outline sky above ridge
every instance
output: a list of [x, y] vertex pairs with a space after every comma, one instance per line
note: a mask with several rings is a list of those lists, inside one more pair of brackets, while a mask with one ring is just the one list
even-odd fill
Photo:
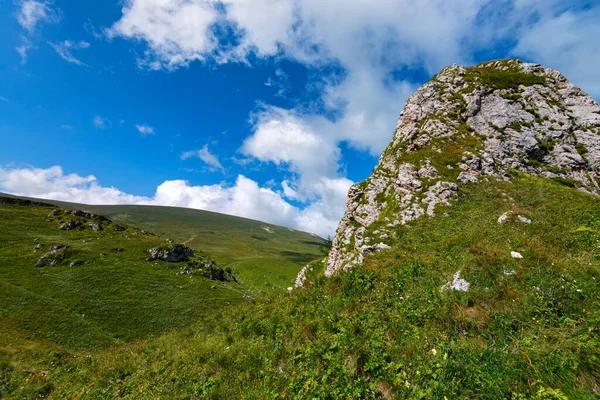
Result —
[[519, 0], [343, 0], [103, 0], [0, 0], [0, 192], [94, 204], [136, 203], [198, 208], [261, 220], [326, 236], [332, 235], [344, 211], [348, 186], [368, 177], [393, 134], [399, 114], [410, 94], [447, 64], [469, 65], [497, 58], [517, 57], [561, 70], [565, 76], [595, 98], [600, 100], [600, 1]]

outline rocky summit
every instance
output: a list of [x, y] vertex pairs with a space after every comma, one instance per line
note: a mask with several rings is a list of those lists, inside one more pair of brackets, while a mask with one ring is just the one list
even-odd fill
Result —
[[453, 65], [446, 68], [412, 95], [400, 115], [392, 141], [380, 157], [378, 164], [368, 179], [351, 187], [348, 194], [347, 209], [338, 227], [328, 259], [325, 275], [329, 276], [362, 263], [364, 255], [389, 248], [398, 227], [418, 218], [435, 216], [439, 204], [451, 206], [454, 198], [463, 185], [472, 185], [487, 180], [510, 181], [512, 172], [517, 171], [553, 180], [594, 195], [600, 194], [597, 180], [600, 163], [600, 105], [580, 89], [572, 84], [558, 71], [518, 60], [489, 61], [472, 67]]

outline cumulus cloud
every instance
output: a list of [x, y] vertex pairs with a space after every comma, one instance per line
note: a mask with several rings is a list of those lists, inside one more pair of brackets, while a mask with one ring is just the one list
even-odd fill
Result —
[[244, 141], [241, 150], [243, 154], [251, 156], [261, 161], [273, 162], [278, 165], [287, 165], [291, 171], [301, 174], [309, 178], [313, 178], [324, 175], [329, 176], [335, 174], [338, 168], [338, 161], [341, 153], [331, 138], [318, 134], [308, 122], [301, 116], [290, 110], [269, 106], [253, 115], [253, 134]]
[[92, 204], [142, 203], [151, 200], [143, 197], [127, 194], [115, 188], [101, 187], [93, 175], [85, 176], [74, 174], [65, 174], [62, 168], [57, 165], [46, 169], [29, 167], [18, 169], [0, 168], [0, 190], [13, 194], [27, 196]]
[[533, 59], [548, 66], [558, 69], [576, 84], [582, 87], [591, 94], [595, 96], [600, 96], [600, 71], [597, 67], [600, 63], [600, 23], [600, 4], [594, 8], [581, 10], [568, 10], [563, 13], [557, 14], [547, 11], [540, 15], [540, 20], [535, 24], [522, 27], [520, 38], [513, 53]]
[[17, 21], [22, 27], [30, 32], [34, 31], [37, 24], [41, 22], [55, 23], [59, 21], [59, 14], [49, 6], [51, 3], [47, 1], [42, 2], [33, 0], [25, 0], [20, 2], [20, 7], [17, 13]]
[[87, 49], [91, 46], [88, 42], [82, 41], [76, 42], [68, 40], [63, 41], [58, 43], [49, 43], [51, 47], [53, 47], [59, 56], [70, 63], [82, 66], [88, 66], [78, 59], [72, 54], [73, 50]]
[[33, 167], [15, 168], [0, 168], [0, 190], [11, 194], [89, 204], [138, 204], [186, 207], [214, 211], [254, 219], [316, 233], [324, 236], [332, 234], [339, 219], [337, 214], [341, 211], [339, 197], [344, 198], [350, 182], [346, 180], [323, 180], [321, 184], [322, 200], [314, 203], [305, 209], [301, 209], [288, 202], [281, 194], [267, 187], [262, 187], [256, 182], [240, 174], [233, 185], [220, 184], [212, 185], [193, 185], [183, 180], [167, 180], [158, 186], [153, 197], [136, 196], [112, 187], [101, 186], [94, 175], [82, 176], [75, 174], [66, 174], [60, 166], [54, 166], [46, 169]]
[[[347, 186], [349, 182], [340, 171], [340, 147], [342, 143], [377, 156], [390, 141], [399, 112], [405, 101], [423, 78], [452, 63], [470, 64], [481, 54], [502, 46], [505, 56], [512, 54], [525, 56], [562, 69], [572, 79], [596, 95], [600, 95], [598, 61], [598, 20], [600, 7], [583, 1], [563, 2], [556, 0], [505, 0], [500, 4], [487, 0], [429, 1], [395, 0], [352, 1], [292, 0], [269, 1], [259, 0], [125, 0], [121, 17], [108, 31], [109, 36], [133, 39], [146, 45], [144, 56], [138, 63], [144, 68], [173, 70], [195, 61], [234, 62], [250, 63], [256, 58], [288, 59], [304, 65], [309, 72], [308, 87], [314, 91], [308, 103], [285, 109], [263, 104], [252, 116], [252, 134], [244, 140], [240, 151], [247, 157], [286, 168], [293, 175], [282, 184], [283, 196], [288, 199], [305, 202], [307, 210], [323, 213], [328, 207], [341, 217], [344, 196], [333, 196], [327, 187]], [[277, 86], [277, 76], [266, 85]], [[339, 203], [330, 204], [329, 195]]]
[[219, 160], [218, 156], [210, 152], [208, 148], [208, 144], [205, 144], [201, 149], [197, 150], [189, 151], [182, 153], [181, 159], [184, 160], [191, 158], [196, 157], [203, 161], [211, 170], [219, 170], [224, 172], [224, 168]]
[[154, 130], [151, 126], [144, 124], [138, 124], [137, 123], [136, 128], [140, 133], [142, 136], [151, 135], [155, 134]]
[[211, 53], [218, 46], [218, 41], [211, 27], [219, 17], [219, 13], [216, 8], [216, 3], [212, 1], [196, 0], [182, 2], [178, 0], [126, 0], [123, 9], [123, 17], [106, 32], [109, 37], [122, 36], [147, 41], [150, 47], [146, 60], [140, 60], [141, 64], [153, 69], [163, 68], [173, 68], [185, 65], [194, 60], [204, 60], [207, 53]]

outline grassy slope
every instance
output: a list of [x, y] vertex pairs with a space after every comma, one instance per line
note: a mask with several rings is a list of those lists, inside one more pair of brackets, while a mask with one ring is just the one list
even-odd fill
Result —
[[125, 223], [154, 233], [163, 238], [169, 238], [178, 242], [185, 242], [195, 250], [202, 250], [210, 254], [221, 267], [230, 266], [236, 273], [236, 277], [246, 286], [251, 288], [256, 293], [277, 291], [287, 288], [302, 266], [320, 256], [319, 248], [323, 242], [321, 238], [312, 234], [249, 219], [200, 210], [170, 207], [123, 205], [84, 205], [57, 201], [43, 200], [70, 209], [81, 209], [111, 218], [115, 221]]
[[[214, 282], [201, 278], [177, 275], [178, 266], [162, 262], [146, 262], [144, 251], [165, 243], [162, 238], [137, 234], [133, 227], [118, 233], [110, 226], [100, 233], [89, 230], [58, 231], [59, 221], [47, 221], [46, 217], [53, 207], [0, 204], [0, 299], [1, 308], [0, 319], [4, 331], [20, 332], [22, 336], [47, 340], [72, 349], [87, 349], [101, 347], [120, 341], [158, 334], [167, 330], [187, 325], [209, 311], [240, 299], [247, 288], [242, 285], [225, 283], [216, 290], [210, 289]], [[34, 266], [37, 259], [55, 245], [68, 245], [71, 255], [61, 266], [39, 268]], [[70, 261], [90, 261], [90, 264], [68, 267]], [[38, 252], [32, 252], [37, 243], [45, 244]], [[116, 252], [115, 248], [123, 248], [124, 252]], [[4, 340], [2, 344], [11, 345]]]
[[[16, 398], [42, 394], [52, 397], [199, 398], [444, 398], [594, 398], [600, 389], [600, 199], [548, 181], [519, 175], [512, 183], [485, 183], [461, 187], [455, 206], [437, 211], [439, 215], [447, 211], [448, 217], [423, 218], [398, 229], [399, 239], [392, 249], [367, 258], [364, 266], [328, 279], [322, 277], [323, 266], [315, 261], [309, 288], [238, 306], [234, 311], [223, 309], [198, 324], [157, 338], [120, 346], [104, 352], [76, 353], [49, 350], [41, 357], [3, 368], [2, 385]], [[471, 284], [471, 292], [440, 292], [440, 288], [458, 270]], [[530, 226], [514, 220], [499, 226], [497, 217], [509, 209], [532, 219]], [[511, 258], [510, 251], [522, 252], [524, 259]], [[515, 269], [516, 275], [503, 275], [506, 269]]]

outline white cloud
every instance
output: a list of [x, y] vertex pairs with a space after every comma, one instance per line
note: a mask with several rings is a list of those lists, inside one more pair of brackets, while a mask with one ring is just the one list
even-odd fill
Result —
[[600, 67], [600, 39], [600, 5], [584, 11], [567, 11], [557, 15], [548, 10], [542, 14], [540, 19], [536, 24], [523, 27], [521, 31], [520, 38], [514, 51], [516, 55], [524, 56], [551, 67], [558, 69], [576, 84], [582, 87], [591, 94], [595, 96], [600, 96]]
[[214, 1], [194, 0], [190, 1], [170, 0], [126, 0], [123, 7], [123, 17], [106, 32], [109, 37], [122, 36], [147, 41], [150, 47], [146, 60], [140, 60], [140, 64], [152, 69], [167, 68], [173, 68], [185, 65], [194, 60], [204, 60], [206, 54], [212, 52], [219, 44], [210, 27], [219, 17]]
[[325, 236], [332, 234], [339, 219], [340, 207], [340, 199], [345, 198], [350, 182], [346, 180], [323, 180], [319, 189], [323, 195], [321, 200], [304, 209], [300, 209], [286, 201], [278, 192], [266, 187], [260, 187], [258, 183], [240, 174], [233, 185], [220, 184], [212, 185], [193, 185], [183, 180], [167, 180], [158, 186], [153, 197], [135, 196], [113, 187], [102, 187], [94, 175], [84, 176], [73, 174], [65, 174], [61, 167], [54, 166], [46, 169], [29, 167], [21, 168], [0, 168], [0, 191], [18, 195], [75, 202], [87, 204], [139, 204], [188, 207], [235, 215], [290, 227], [315, 233]]
[[[600, 7], [555, 0], [507, 0], [500, 3], [489, 0], [427, 1], [399, 0], [346, 1], [296, 0], [265, 1], [261, 0], [125, 0], [122, 17], [108, 30], [109, 35], [133, 39], [146, 43], [146, 53], [138, 65], [151, 69], [174, 69], [194, 61], [245, 62], [258, 58], [288, 59], [303, 64], [309, 71], [308, 87], [314, 90], [316, 100], [287, 109], [264, 105], [252, 116], [253, 132], [243, 143], [240, 151], [248, 157], [285, 168], [292, 174], [281, 187], [286, 198], [308, 203], [306, 209], [321, 213], [328, 206], [340, 218], [344, 196], [336, 197], [325, 189], [337, 182], [349, 183], [340, 173], [340, 145], [344, 143], [377, 157], [389, 142], [399, 113], [406, 99], [416, 88], [415, 82], [451, 63], [471, 64], [477, 55], [501, 46], [510, 52], [560, 68], [571, 78], [593, 94], [600, 95], [599, 42], [599, 28]], [[219, 41], [216, 31], [231, 31], [236, 40]], [[278, 81], [273, 77], [266, 84], [276, 88]], [[331, 197], [340, 203], [325, 205]]]
[[78, 202], [89, 204], [141, 203], [151, 200], [143, 197], [130, 195], [112, 187], [108, 188], [100, 186], [93, 175], [85, 176], [80, 176], [76, 174], [64, 174], [63, 169], [57, 165], [46, 169], [34, 168], [10, 169], [0, 168], [0, 189], [6, 192], [20, 195], [59, 200]]
[[93, 125], [98, 129], [104, 129], [107, 127], [108, 121], [105, 119], [99, 116], [95, 116], [92, 121]]
[[31, 0], [25, 0], [20, 2], [20, 7], [17, 13], [17, 20], [20, 25], [31, 33], [35, 30], [36, 25], [40, 22], [57, 23], [60, 19], [59, 14], [50, 7], [51, 2], [45, 1], [43, 2]]
[[241, 149], [242, 153], [262, 161], [272, 162], [278, 165], [287, 165], [292, 172], [304, 175], [312, 179], [322, 175], [335, 175], [338, 168], [338, 162], [340, 154], [339, 150], [330, 138], [318, 134], [303, 118], [292, 111], [274, 107], [266, 107], [253, 116], [253, 134], [244, 141]]
[[2, 96], [0, 96], [0, 101], [6, 102], [10, 102], [9, 101], [6, 97]]
[[137, 123], [136, 128], [143, 136], [156, 134], [155, 133], [154, 130], [151, 126], [144, 124], [138, 124]]
[[208, 148], [206, 143], [202, 148], [198, 150], [188, 151], [181, 154], [181, 159], [184, 160], [194, 157], [198, 158], [208, 165], [211, 170], [219, 170], [224, 172], [225, 170], [221, 163], [216, 155], [211, 153]]
[[75, 57], [72, 53], [73, 50], [87, 49], [91, 46], [88, 42], [82, 41], [76, 42], [68, 40], [63, 41], [58, 43], [49, 43], [62, 58], [71, 63], [82, 66], [87, 66], [87, 65]]
[[21, 58], [21, 65], [25, 65], [27, 61], [27, 55], [28, 51], [36, 48], [37, 47], [33, 46], [28, 38], [24, 36], [21, 36], [21, 45], [17, 46], [15, 49], [19, 54]]

